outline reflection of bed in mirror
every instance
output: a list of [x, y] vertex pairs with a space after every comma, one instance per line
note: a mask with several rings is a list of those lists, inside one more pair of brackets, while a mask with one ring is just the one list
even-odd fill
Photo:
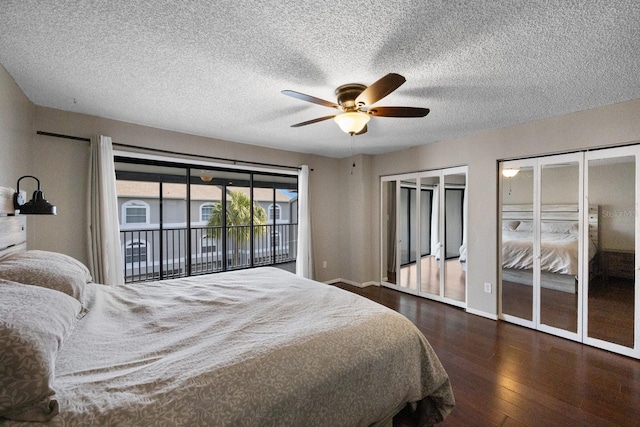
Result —
[[[577, 204], [562, 204], [560, 205], [543, 205], [541, 209], [540, 232], [540, 244], [541, 287], [572, 293], [577, 292], [577, 278], [579, 271], [579, 213]], [[533, 277], [533, 216], [532, 205], [504, 205], [502, 215], [502, 278], [506, 281], [528, 285], [532, 285]], [[589, 261], [593, 260], [597, 252], [598, 238], [598, 207], [592, 204], [589, 208]]]

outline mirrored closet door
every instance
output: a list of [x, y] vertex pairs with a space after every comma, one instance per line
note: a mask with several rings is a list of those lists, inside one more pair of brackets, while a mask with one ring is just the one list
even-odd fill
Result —
[[594, 208], [590, 216], [598, 221], [591, 221], [589, 233], [594, 245], [585, 248], [589, 261], [586, 269], [589, 278], [584, 296], [585, 316], [585, 343], [616, 352], [639, 358], [640, 335], [638, 331], [639, 322], [638, 263], [637, 251], [638, 247], [638, 162], [640, 146], [625, 147], [589, 152], [585, 154], [586, 197]]
[[467, 176], [466, 167], [399, 175], [381, 178], [381, 284], [400, 290], [461, 306], [466, 305], [466, 243], [467, 205], [466, 188]]
[[580, 259], [581, 184], [581, 153], [566, 155], [504, 163], [502, 169], [501, 249], [502, 267], [502, 314], [505, 319], [571, 339], [578, 339], [579, 333], [581, 264]]
[[502, 280], [501, 291], [501, 313], [505, 319], [525, 326], [534, 327], [534, 284], [533, 254], [526, 255], [510, 247], [516, 244], [526, 250], [533, 251], [534, 236], [533, 231], [534, 179], [535, 161], [525, 160], [517, 162], [502, 163], [502, 196], [500, 232], [502, 253], [501, 274]]
[[636, 213], [638, 182], [637, 175], [639, 146], [626, 147], [505, 162], [501, 162], [500, 223], [499, 229], [501, 286], [500, 299], [500, 317], [505, 320], [556, 335], [638, 358], [639, 321], [637, 241], [638, 217]]

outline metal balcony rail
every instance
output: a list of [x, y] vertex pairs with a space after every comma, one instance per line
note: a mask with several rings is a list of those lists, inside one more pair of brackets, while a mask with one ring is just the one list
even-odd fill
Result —
[[205, 227], [190, 227], [190, 233], [186, 227], [155, 229], [143, 229], [121, 230], [120, 237], [125, 283], [130, 283], [189, 276], [269, 265], [273, 265], [295, 261], [297, 250], [297, 223], [290, 224], [272, 224], [255, 226]]

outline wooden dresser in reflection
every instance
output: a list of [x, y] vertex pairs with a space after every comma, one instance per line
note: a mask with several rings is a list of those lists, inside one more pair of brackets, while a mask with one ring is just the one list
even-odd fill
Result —
[[600, 264], [603, 274], [607, 277], [611, 277], [634, 280], [635, 276], [635, 260], [634, 251], [632, 250], [604, 249], [600, 255]]

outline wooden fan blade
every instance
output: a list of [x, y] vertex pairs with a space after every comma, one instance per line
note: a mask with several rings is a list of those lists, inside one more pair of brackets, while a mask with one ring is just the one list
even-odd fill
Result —
[[329, 115], [331, 116], [326, 116], [318, 118], [303, 122], [292, 125], [290, 126], [293, 127], [299, 127], [315, 123], [330, 119], [336, 116], [334, 115]]
[[341, 109], [341, 108], [338, 104], [318, 98], [298, 92], [290, 90], [282, 90], [281, 93], [295, 98], [301, 100], [328, 107], [332, 108]]
[[394, 73], [390, 73], [368, 86], [355, 100], [357, 106], [371, 105], [380, 100], [395, 90], [407, 80], [403, 76]]
[[367, 113], [374, 116], [385, 117], [405, 117], [409, 118], [416, 117], [424, 117], [431, 111], [427, 108], [405, 107], [373, 107], [369, 109], [368, 108]]

